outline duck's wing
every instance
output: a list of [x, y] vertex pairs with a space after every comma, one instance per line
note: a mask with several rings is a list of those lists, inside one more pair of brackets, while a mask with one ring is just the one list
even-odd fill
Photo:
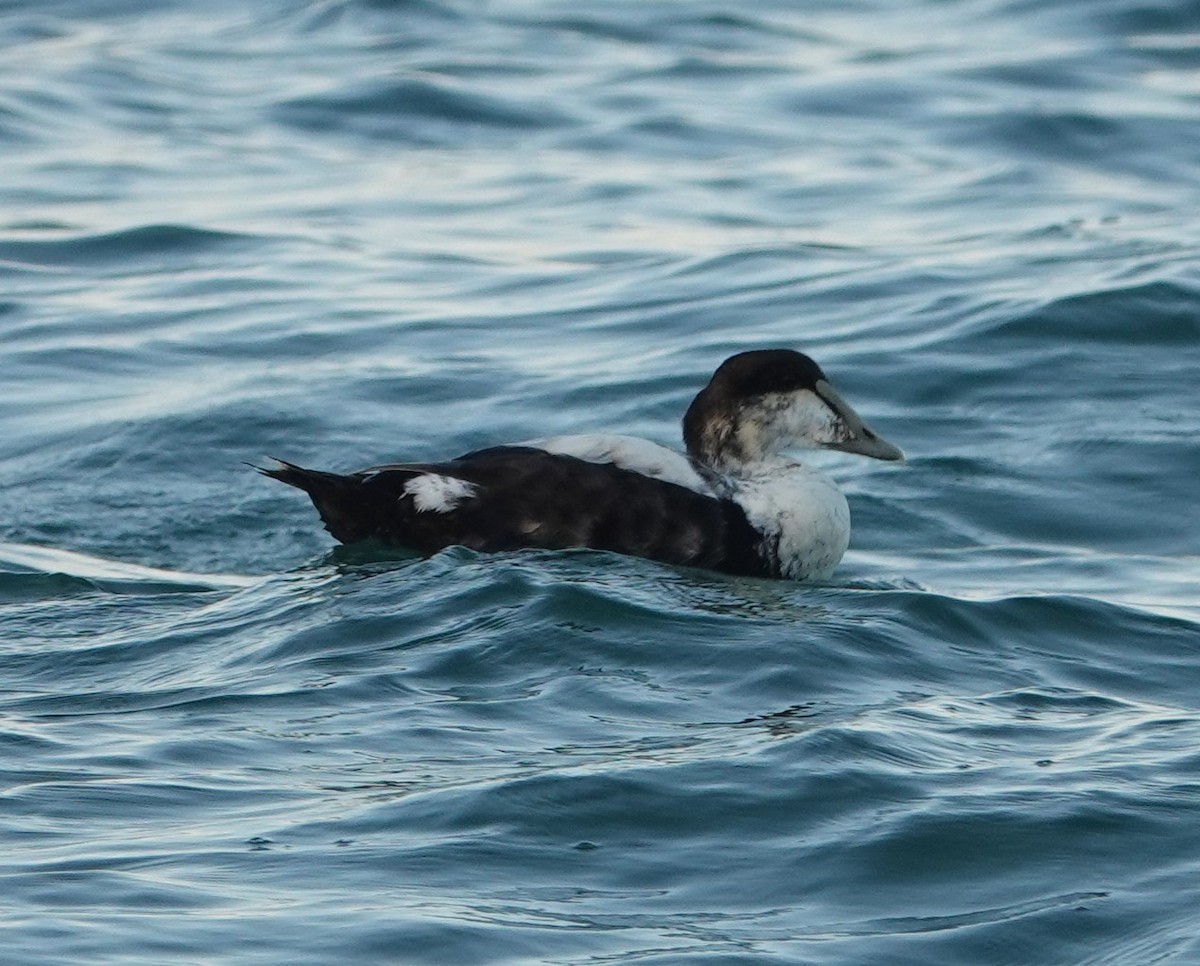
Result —
[[347, 475], [324, 473], [285, 464], [262, 472], [307, 491], [333, 536], [345, 543], [372, 537], [428, 554], [455, 544], [483, 551], [592, 547], [666, 562], [746, 574], [765, 574], [759, 536], [739, 506], [672, 482], [618, 467], [614, 462], [594, 462], [534, 447], [504, 446], [475, 452], [445, 463], [384, 465]]
[[716, 492], [684, 453], [642, 438], [615, 434], [557, 436], [530, 441], [520, 445], [595, 463], [605, 463], [655, 479], [676, 484], [708, 496], [717, 496]]

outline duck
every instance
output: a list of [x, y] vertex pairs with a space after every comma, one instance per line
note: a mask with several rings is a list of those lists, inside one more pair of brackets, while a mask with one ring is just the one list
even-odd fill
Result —
[[904, 460], [903, 451], [874, 432], [835, 389], [819, 365], [805, 353], [786, 348], [747, 350], [725, 359], [690, 404], [682, 420], [683, 451], [626, 435], [569, 435], [479, 449], [446, 461], [384, 464], [344, 474], [312, 469], [279, 459], [259, 473], [306, 492], [331, 536], [345, 545], [371, 539], [427, 556], [457, 544], [481, 553], [588, 548], [736, 575], [797, 580], [828, 579], [848, 549], [851, 526], [847, 499], [830, 476], [794, 457], [804, 450], [832, 450], [887, 461]]

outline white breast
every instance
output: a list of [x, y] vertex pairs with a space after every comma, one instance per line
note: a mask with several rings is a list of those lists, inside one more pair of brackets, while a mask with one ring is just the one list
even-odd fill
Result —
[[763, 465], [762, 469], [738, 480], [732, 497], [742, 508], [752, 526], [764, 535], [768, 548], [776, 553], [782, 576], [796, 580], [825, 578], [832, 572], [848, 548], [850, 531], [849, 504], [834, 482], [821, 472], [791, 461], [780, 460]]
[[610, 463], [620, 468], [685, 487], [708, 496], [716, 495], [711, 487], [695, 469], [687, 456], [680, 452], [644, 439], [629, 436], [604, 434], [560, 436], [532, 441], [521, 444], [554, 453], [571, 456], [593, 463]]

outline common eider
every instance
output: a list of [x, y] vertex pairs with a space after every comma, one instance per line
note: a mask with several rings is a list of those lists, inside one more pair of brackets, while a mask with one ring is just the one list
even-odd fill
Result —
[[682, 421], [686, 454], [639, 438], [615, 435], [562, 436], [477, 450], [444, 462], [387, 464], [344, 475], [308, 469], [283, 461], [261, 473], [307, 492], [332, 536], [346, 544], [370, 538], [427, 554], [458, 544], [481, 552], [586, 547], [735, 574], [804, 580], [828, 577], [847, 551], [851, 520], [846, 498], [828, 476], [783, 455], [791, 449], [830, 449], [886, 460], [903, 460], [903, 452], [874, 433], [834, 389], [819, 366], [810, 357], [787, 348], [742, 352], [725, 360], [690, 405]]

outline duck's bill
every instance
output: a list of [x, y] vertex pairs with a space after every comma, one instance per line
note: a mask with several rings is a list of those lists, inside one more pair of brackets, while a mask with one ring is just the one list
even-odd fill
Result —
[[824, 448], [861, 455], [882, 460], [896, 461], [904, 459], [904, 454], [899, 448], [880, 437], [869, 428], [852, 408], [840, 396], [826, 380], [819, 380], [816, 384], [816, 389], [821, 398], [838, 417], [836, 438], [823, 444]]

